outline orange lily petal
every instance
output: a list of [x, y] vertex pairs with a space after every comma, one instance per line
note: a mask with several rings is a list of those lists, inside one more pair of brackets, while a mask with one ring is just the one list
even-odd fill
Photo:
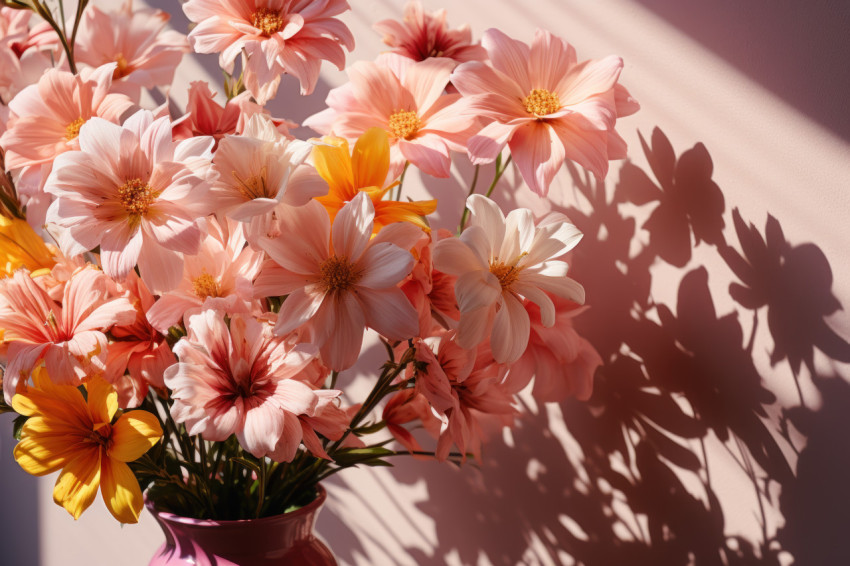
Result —
[[139, 458], [158, 442], [163, 433], [156, 416], [149, 412], [141, 410], [135, 410], [123, 414], [113, 426], [111, 435], [112, 445], [108, 452], [109, 457], [121, 462], [130, 462]]
[[94, 447], [82, 451], [65, 465], [56, 483], [53, 494], [54, 502], [62, 506], [76, 519], [90, 506], [96, 496], [101, 474], [101, 452], [100, 447]]
[[359, 137], [355, 145], [351, 159], [351, 164], [353, 175], [353, 187], [358, 188], [375, 186], [381, 188], [384, 184], [389, 171], [390, 159], [390, 147], [387, 132], [380, 128], [371, 128]]
[[347, 140], [327, 136], [321, 139], [325, 145], [315, 145], [312, 152], [315, 169], [328, 184], [330, 188], [329, 196], [344, 202], [353, 199], [356, 194], [353, 179], [352, 164]]
[[[66, 465], [72, 452], [72, 447], [66, 437], [62, 436], [28, 436], [28, 431], [24, 430], [25, 437], [15, 446], [13, 454], [15, 459], [22, 468], [31, 475], [40, 476], [54, 472]], [[31, 418], [25, 425], [25, 429], [31, 425], [37, 418]]]
[[138, 482], [129, 467], [125, 463], [109, 458], [105, 458], [102, 465], [101, 492], [107, 508], [116, 519], [122, 523], [137, 523], [143, 504], [143, 496]]
[[95, 377], [86, 384], [88, 396], [88, 407], [94, 424], [110, 423], [118, 409], [118, 400], [117, 393], [112, 385], [99, 377]]

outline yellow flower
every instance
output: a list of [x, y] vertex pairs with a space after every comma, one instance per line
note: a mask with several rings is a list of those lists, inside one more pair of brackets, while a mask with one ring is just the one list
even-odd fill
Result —
[[163, 434], [157, 418], [149, 412], [137, 410], [124, 413], [112, 424], [118, 408], [116, 390], [101, 378], [94, 378], [87, 385], [87, 401], [74, 386], [53, 384], [43, 367], [33, 371], [34, 386], [12, 397], [14, 411], [29, 417], [22, 429], [22, 439], [14, 449], [14, 457], [24, 470], [39, 477], [62, 469], [54, 489], [54, 500], [77, 519], [93, 502], [99, 485], [106, 506], [115, 518], [123, 523], [136, 523], [144, 503], [138, 482], [126, 462], [134, 461], [156, 444]]
[[330, 190], [327, 196], [315, 198], [327, 208], [332, 221], [341, 208], [361, 191], [367, 193], [375, 208], [374, 232], [378, 231], [385, 225], [402, 221], [411, 222], [426, 231], [431, 231], [423, 216], [436, 211], [437, 200], [406, 202], [383, 200], [386, 193], [396, 186], [398, 181], [384, 187], [390, 164], [390, 147], [386, 132], [379, 128], [370, 128], [356, 141], [353, 153], [349, 153], [348, 143], [345, 139], [328, 136], [321, 139], [324, 144], [313, 148], [313, 159], [319, 175], [329, 184]]
[[35, 232], [26, 221], [18, 218], [10, 218], [0, 215], [0, 277], [8, 277], [17, 269], [25, 267], [32, 272], [42, 269], [52, 268], [55, 264], [54, 255], [42, 239]]

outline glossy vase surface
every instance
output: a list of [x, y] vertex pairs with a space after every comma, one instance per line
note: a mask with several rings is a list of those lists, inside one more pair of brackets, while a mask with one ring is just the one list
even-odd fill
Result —
[[318, 498], [306, 506], [286, 514], [250, 520], [224, 521], [192, 519], [156, 510], [149, 500], [146, 505], [149, 511], [156, 519], [165, 534], [166, 541], [158, 550], [150, 562], [149, 566], [284, 566], [295, 565], [336, 566], [337, 562], [328, 548], [315, 534], [314, 529], [316, 518], [326, 498], [326, 491], [318, 485]]

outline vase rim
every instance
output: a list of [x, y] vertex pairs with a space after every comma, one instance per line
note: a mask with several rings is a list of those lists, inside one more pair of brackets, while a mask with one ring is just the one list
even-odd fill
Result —
[[144, 497], [146, 508], [155, 516], [168, 522], [184, 524], [199, 527], [210, 527], [233, 526], [249, 524], [256, 526], [261, 524], [294, 519], [313, 513], [324, 504], [327, 497], [327, 492], [321, 484], [315, 484], [317, 495], [315, 499], [306, 505], [296, 510], [272, 516], [250, 519], [229, 520], [201, 519], [186, 517], [169, 512], [157, 510], [152, 500], [148, 498], [147, 492]]

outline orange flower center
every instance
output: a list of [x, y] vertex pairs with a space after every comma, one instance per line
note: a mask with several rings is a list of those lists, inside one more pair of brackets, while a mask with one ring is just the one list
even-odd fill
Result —
[[391, 115], [389, 119], [389, 129], [393, 136], [400, 139], [409, 139], [421, 128], [421, 121], [415, 111], [398, 110]]
[[561, 107], [561, 103], [558, 95], [545, 89], [534, 89], [523, 99], [523, 103], [528, 113], [538, 116], [544, 116], [558, 111]]
[[510, 291], [513, 284], [516, 282], [523, 267], [518, 267], [514, 265], [507, 265], [501, 262], [495, 263], [496, 262], [490, 264], [490, 272], [496, 276], [501, 286], [503, 291]]
[[362, 278], [362, 271], [355, 268], [353, 264], [349, 262], [347, 257], [338, 257], [334, 255], [327, 259], [320, 267], [320, 272], [321, 282], [327, 293], [336, 292], [345, 292], [355, 285]]
[[231, 173], [236, 183], [237, 188], [242, 195], [248, 199], [265, 198], [271, 198], [272, 195], [268, 194], [266, 182], [267, 168], [263, 167], [259, 174], [251, 176], [247, 179], [242, 179], [235, 170]]
[[157, 194], [153, 191], [149, 185], [140, 179], [136, 178], [127, 181], [117, 190], [122, 204], [129, 215], [134, 216], [145, 216], [148, 212], [150, 205], [156, 200]]
[[203, 273], [192, 281], [194, 293], [202, 300], [206, 299], [208, 297], [216, 297], [220, 296], [220, 287], [214, 277], [204, 271]]
[[91, 432], [84, 440], [85, 442], [99, 445], [108, 451], [112, 447], [113, 441], [111, 436], [112, 428], [110, 424], [103, 424]]
[[117, 66], [113, 73], [113, 80], [116, 80], [128, 75], [131, 70], [128, 62], [123, 53], [119, 53], [116, 57]]
[[280, 31], [284, 26], [284, 19], [279, 12], [268, 8], [259, 8], [252, 16], [252, 25], [256, 28], [262, 31], [264, 35], [269, 36]]
[[78, 137], [81, 128], [85, 121], [82, 117], [78, 117], [77, 119], [70, 123], [66, 127], [66, 133], [65, 138], [69, 141]]

